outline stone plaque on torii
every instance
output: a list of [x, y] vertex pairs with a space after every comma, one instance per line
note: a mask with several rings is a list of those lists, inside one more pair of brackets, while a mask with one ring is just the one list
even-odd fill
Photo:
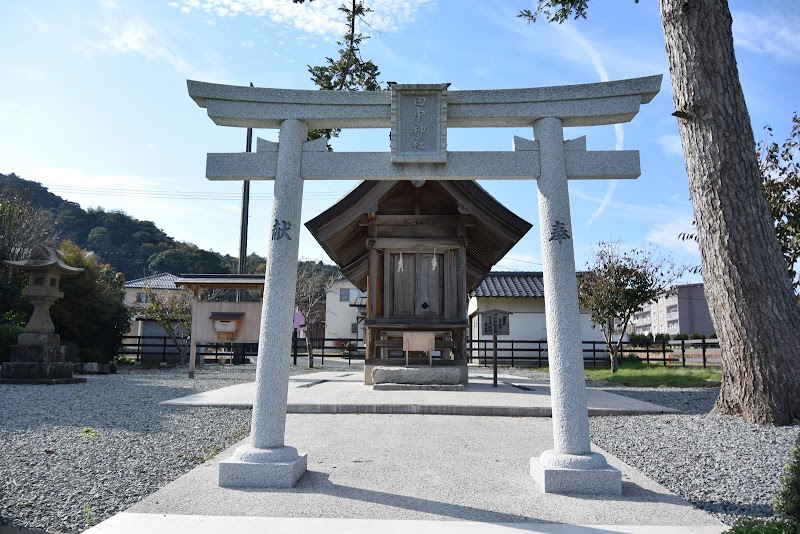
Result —
[[[220, 485], [232, 487], [292, 487], [306, 470], [307, 456], [284, 444], [290, 350], [303, 185], [304, 180], [410, 180], [418, 183], [428, 180], [537, 180], [550, 372], [554, 445], [537, 458], [531, 458], [531, 474], [544, 492], [567, 493], [621, 494], [621, 475], [599, 454], [591, 452], [581, 341], [572, 230], [567, 180], [637, 178], [640, 174], [638, 151], [587, 151], [585, 137], [564, 141], [563, 127], [604, 125], [628, 122], [660, 91], [661, 75], [643, 78], [579, 85], [523, 89], [447, 91], [448, 84], [391, 85], [391, 91], [359, 92], [271, 89], [188, 81], [189, 94], [217, 125], [281, 130], [278, 143], [258, 139], [256, 153], [208, 154], [206, 176], [212, 180], [275, 180], [263, 308], [250, 442], [220, 464]], [[513, 152], [452, 152], [445, 150], [448, 127], [533, 127], [534, 141], [515, 136]], [[306, 142], [308, 129], [392, 128], [390, 152], [327, 152], [325, 138]]]

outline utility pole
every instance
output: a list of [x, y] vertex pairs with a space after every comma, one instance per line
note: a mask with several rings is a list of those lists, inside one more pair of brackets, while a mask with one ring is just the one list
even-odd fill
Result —
[[[246, 274], [247, 246], [248, 227], [249, 217], [249, 206], [250, 184], [249, 180], [243, 180], [243, 186], [242, 207], [241, 212], [240, 235], [239, 257], [238, 274]], [[247, 128], [246, 141], [246, 153], [252, 152], [252, 128]], [[241, 301], [242, 293], [242, 289], [237, 289], [236, 296], [236, 302]], [[252, 81], [249, 87], [253, 87]]]

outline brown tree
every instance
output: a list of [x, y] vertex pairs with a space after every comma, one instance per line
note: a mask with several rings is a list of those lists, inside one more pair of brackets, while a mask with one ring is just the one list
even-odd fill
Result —
[[298, 266], [295, 304], [298, 311], [303, 315], [306, 325], [305, 334], [309, 368], [313, 368], [313, 347], [311, 335], [311, 325], [325, 321], [326, 309], [325, 299], [328, 292], [333, 284], [339, 277], [338, 269], [333, 266], [307, 261], [299, 261]]
[[136, 311], [140, 318], [154, 321], [162, 327], [178, 352], [180, 365], [183, 365], [187, 360], [188, 343], [187, 338], [191, 331], [192, 317], [192, 301], [189, 295], [183, 293], [177, 294], [173, 291], [159, 291], [146, 287], [147, 298], [145, 303], [137, 306]]
[[[753, 131], [740, 82], [733, 44], [732, 19], [727, 2], [718, 0], [659, 0], [661, 20], [672, 83], [675, 112], [678, 121], [697, 226], [706, 296], [722, 349], [722, 381], [720, 393], [714, 409], [715, 413], [740, 415], [745, 421], [762, 424], [787, 425], [800, 417], [800, 304], [796, 301], [774, 229], [772, 216], [763, 193]], [[539, 0], [536, 12], [524, 11], [519, 15], [532, 21], [542, 12], [550, 21], [562, 22], [570, 16], [585, 17], [589, 0]]]
[[618, 360], [622, 347], [622, 333], [615, 342], [612, 335], [614, 323], [621, 325], [621, 332], [624, 333], [634, 312], [642, 306], [656, 299], [659, 294], [668, 289], [685, 273], [685, 268], [675, 265], [673, 261], [649, 251], [633, 250], [622, 254], [617, 244], [601, 244], [596, 253], [593, 261], [588, 267], [588, 271], [580, 278], [579, 295], [581, 307], [589, 310], [593, 323], [601, 328], [610, 358], [610, 366], [612, 373], [618, 372]]

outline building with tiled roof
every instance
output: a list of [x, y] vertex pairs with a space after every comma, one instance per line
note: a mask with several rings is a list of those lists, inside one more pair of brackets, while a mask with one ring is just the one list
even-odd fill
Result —
[[[498, 336], [498, 341], [509, 340], [520, 341], [543, 341], [547, 339], [546, 326], [543, 272], [490, 272], [470, 295], [469, 311], [470, 331], [470, 340], [475, 341], [486, 340], [487, 336], [480, 331], [480, 314], [493, 310], [509, 312], [509, 336]], [[588, 310], [580, 309], [581, 335], [583, 341], [603, 341], [602, 332], [592, 324]]]
[[490, 272], [481, 282], [472, 295], [477, 298], [486, 297], [521, 298], [544, 298], [543, 276], [542, 272]]
[[124, 303], [135, 310], [131, 322], [130, 336], [166, 336], [164, 329], [154, 321], [141, 317], [137, 313], [137, 309], [149, 302], [149, 292], [177, 294], [183, 293], [189, 296], [189, 292], [176, 286], [175, 282], [179, 277], [170, 273], [160, 273], [128, 281], [124, 284], [125, 294]]
[[138, 289], [168, 289], [173, 290], [177, 289], [174, 282], [178, 279], [178, 276], [168, 273], [161, 273], [125, 282], [125, 288]]

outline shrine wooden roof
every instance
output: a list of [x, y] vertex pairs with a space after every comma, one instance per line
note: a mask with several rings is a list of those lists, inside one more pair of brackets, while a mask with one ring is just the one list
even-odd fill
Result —
[[[466, 228], [467, 291], [471, 292], [476, 288], [493, 267], [531, 228], [531, 224], [507, 209], [474, 181], [437, 181], [429, 180], [420, 187], [422, 210], [415, 215], [426, 217], [435, 226], [438, 217], [444, 215], [460, 215], [468, 217], [469, 223]], [[388, 215], [415, 214], [396, 199], [403, 197], [399, 193], [415, 186], [408, 181], [367, 181], [361, 183], [332, 207], [306, 223], [306, 227], [349, 280], [362, 291], [366, 291], [368, 264], [368, 227], [364, 223], [364, 217], [384, 214]]]
[[182, 286], [191, 290], [214, 289], [263, 289], [265, 279], [265, 275], [261, 274], [183, 274], [174, 281], [175, 286]]

